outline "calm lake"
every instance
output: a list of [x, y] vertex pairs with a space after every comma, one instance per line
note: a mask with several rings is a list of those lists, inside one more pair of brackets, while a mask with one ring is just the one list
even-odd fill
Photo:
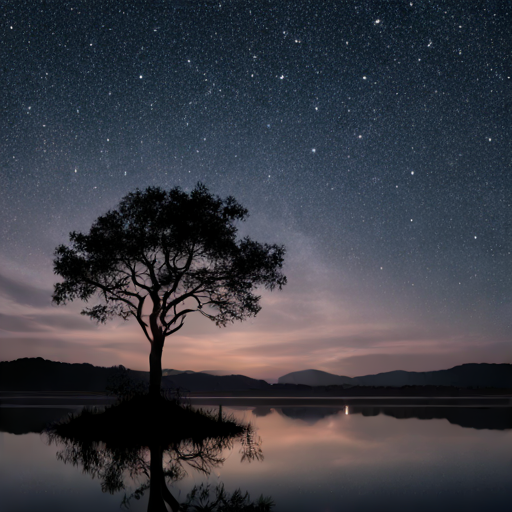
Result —
[[[223, 407], [223, 412], [252, 423], [261, 443], [264, 460], [241, 461], [241, 448], [238, 442], [222, 453], [223, 463], [213, 468], [207, 477], [185, 466], [188, 475], [168, 486], [178, 501], [183, 501], [193, 486], [206, 481], [214, 486], [222, 482], [229, 493], [240, 487], [255, 499], [261, 494], [271, 497], [275, 503], [274, 511], [460, 511], [510, 511], [512, 496], [512, 407], [473, 408], [467, 407], [315, 407], [313, 403], [307, 407], [263, 405], [251, 406]], [[101, 479], [90, 477], [80, 464], [76, 466], [58, 459], [59, 446], [48, 442], [46, 435], [36, 433], [44, 423], [66, 415], [72, 408], [38, 407], [0, 407], [0, 508], [2, 512], [43, 511], [119, 511], [124, 495], [134, 491], [143, 479], [134, 482], [126, 478], [126, 489], [115, 493], [103, 492]], [[129, 510], [146, 511], [149, 492], [130, 501]]]

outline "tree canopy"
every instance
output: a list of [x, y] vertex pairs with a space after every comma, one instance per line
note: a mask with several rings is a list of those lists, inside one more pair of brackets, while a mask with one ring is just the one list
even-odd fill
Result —
[[156, 186], [130, 193], [123, 198], [118, 207], [97, 218], [88, 233], [71, 232], [69, 246], [60, 244], [55, 251], [54, 270], [64, 280], [55, 285], [53, 300], [57, 305], [78, 299], [88, 302], [94, 297], [97, 303], [85, 308], [82, 313], [102, 323], [117, 315], [124, 319], [135, 318], [152, 346], [151, 352], [161, 352], [165, 338], [181, 329], [188, 314], [198, 312], [220, 326], [256, 315], [261, 308], [256, 289], [260, 285], [270, 290], [286, 285], [286, 278], [282, 272], [285, 250], [283, 246], [256, 242], [248, 237], [238, 239], [237, 223], [247, 218], [249, 212], [231, 196], [223, 199], [210, 193], [204, 185], [198, 184], [189, 194], [177, 187], [167, 191]]

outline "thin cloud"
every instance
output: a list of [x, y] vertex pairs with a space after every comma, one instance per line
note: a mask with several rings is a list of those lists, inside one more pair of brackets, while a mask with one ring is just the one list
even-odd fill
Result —
[[9, 299], [21, 305], [25, 305], [38, 308], [43, 307], [51, 306], [51, 292], [19, 281], [16, 281], [0, 273], [0, 294]]

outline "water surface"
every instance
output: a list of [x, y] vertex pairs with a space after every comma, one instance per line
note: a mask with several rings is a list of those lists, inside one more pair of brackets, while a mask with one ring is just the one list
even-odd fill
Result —
[[[236, 444], [223, 454], [224, 463], [213, 469], [208, 477], [188, 469], [186, 478], [169, 486], [180, 502], [195, 484], [207, 482], [214, 486], [222, 482], [230, 493], [238, 487], [255, 498], [262, 494], [271, 496], [276, 504], [274, 511], [395, 511], [400, 510], [435, 511], [509, 511], [512, 491], [512, 410], [506, 407], [485, 408], [415, 407], [273, 407], [262, 405], [256, 407], [223, 407], [223, 412], [251, 422], [262, 442], [264, 461], [241, 462], [240, 446]], [[38, 433], [42, 422], [52, 421], [68, 413], [69, 409], [35, 408], [0, 408], [0, 492], [3, 510], [10, 512], [34, 510], [70, 511], [118, 511], [124, 492], [112, 494], [102, 491], [100, 482], [85, 474], [82, 467], [74, 467], [57, 459], [58, 447], [48, 444], [45, 436]], [[129, 510], [138, 511], [147, 510], [147, 494], [138, 501], [133, 499]], [[135, 489], [138, 483], [127, 480], [128, 489]]]

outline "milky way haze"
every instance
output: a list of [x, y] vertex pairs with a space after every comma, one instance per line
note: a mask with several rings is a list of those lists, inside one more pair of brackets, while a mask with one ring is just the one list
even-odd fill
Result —
[[190, 317], [180, 333], [166, 342], [164, 367], [197, 370], [219, 369], [272, 379], [289, 371], [315, 368], [349, 376], [396, 369], [435, 370], [467, 362], [512, 362], [512, 156], [511, 3], [505, 0], [473, 1], [214, 1], [91, 2], [81, 1], [14, 1], [1, 2], [0, 230], [0, 360], [34, 355], [57, 360], [147, 369], [148, 347], [136, 322], [117, 322], [99, 327], [79, 315], [80, 303], [60, 308], [51, 305], [53, 251], [74, 230], [86, 230], [97, 216], [114, 207], [127, 192], [152, 185], [190, 189], [200, 180], [215, 194], [235, 196], [251, 213], [240, 231], [263, 242], [286, 244], [288, 285], [282, 292], [263, 293], [262, 311], [255, 320], [220, 330], [206, 320]]

